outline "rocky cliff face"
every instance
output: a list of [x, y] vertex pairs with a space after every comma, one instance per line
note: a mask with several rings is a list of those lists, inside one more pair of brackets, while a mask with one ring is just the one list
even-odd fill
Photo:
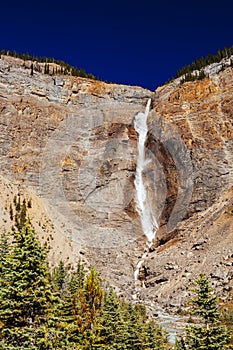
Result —
[[0, 103], [1, 155], [0, 159], [2, 204], [1, 229], [8, 228], [12, 225], [9, 213], [9, 207], [14, 195], [20, 193], [21, 197], [32, 198], [32, 207], [29, 212], [43, 242], [48, 241], [51, 247], [50, 257], [52, 265], [61, 257], [73, 265], [80, 255], [88, 264], [93, 264], [101, 273], [106, 282], [115, 286], [116, 290], [130, 298], [135, 287], [133, 273], [145, 247], [145, 240], [135, 206], [135, 190], [134, 181], [137, 156], [137, 135], [133, 125], [135, 115], [144, 110], [148, 98], [152, 98], [152, 107], [148, 120], [149, 131], [146, 146], [147, 165], [144, 174], [147, 185], [149, 201], [160, 224], [154, 246], [141, 268], [137, 288], [142, 299], [174, 307], [186, 301], [189, 285], [200, 271], [207, 272], [213, 283], [229, 298], [229, 290], [233, 283], [233, 212], [233, 109], [232, 105], [233, 79], [233, 69], [229, 68], [202, 81], [180, 84], [175, 81], [152, 92], [142, 88], [104, 83], [81, 78], [65, 76], [50, 76], [35, 72], [31, 77], [29, 68], [23, 66], [23, 62], [5, 56], [0, 59]]

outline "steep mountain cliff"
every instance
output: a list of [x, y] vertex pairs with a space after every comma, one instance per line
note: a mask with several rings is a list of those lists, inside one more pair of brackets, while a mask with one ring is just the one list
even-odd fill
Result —
[[232, 266], [233, 262], [233, 109], [232, 105], [233, 81], [233, 67], [217, 73], [209, 68], [210, 76], [204, 80], [180, 84], [179, 79], [159, 88], [154, 92], [139, 87], [109, 84], [84, 78], [58, 75], [52, 76], [30, 71], [30, 64], [25, 65], [22, 60], [1, 55], [0, 66], [0, 104], [1, 156], [0, 160], [1, 178], [1, 230], [10, 229], [12, 222], [9, 210], [15, 195], [33, 201], [29, 213], [42, 241], [50, 245], [50, 260], [52, 266], [62, 259], [72, 266], [80, 257], [99, 271], [106, 283], [113, 285], [119, 293], [130, 299], [135, 295], [134, 272], [145, 248], [145, 239], [136, 207], [134, 182], [137, 159], [137, 147], [138, 135], [134, 128], [134, 118], [139, 112], [143, 112], [148, 99], [152, 99], [152, 106], [148, 118], [148, 132], [144, 151], [148, 161], [143, 173], [148, 195], [148, 203], [160, 225], [154, 244], [139, 271], [139, 279], [136, 283], [138, 297], [149, 303], [152, 308], [159, 304], [177, 308], [187, 300], [189, 286], [200, 271], [206, 272], [223, 297], [229, 298], [233, 280]]

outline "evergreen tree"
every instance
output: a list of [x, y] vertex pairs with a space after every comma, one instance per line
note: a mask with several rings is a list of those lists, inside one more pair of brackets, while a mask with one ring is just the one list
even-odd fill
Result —
[[16, 231], [11, 233], [12, 244], [12, 248], [3, 261], [2, 267], [0, 297], [1, 303], [0, 315], [2, 346], [7, 349], [9, 345], [15, 348], [21, 347], [25, 349], [30, 348], [43, 348], [46, 336], [46, 324], [51, 315], [51, 308], [55, 298], [52, 292], [46, 260], [46, 253], [39, 243], [36, 238], [34, 229], [28, 224], [20, 231]]
[[166, 334], [161, 327], [157, 326], [153, 321], [149, 321], [146, 312], [145, 306], [141, 305], [134, 305], [119, 300], [112, 289], [110, 291], [105, 293], [100, 328], [99, 341], [96, 345], [98, 349], [115, 350], [129, 350], [133, 349], [138, 350], [147, 350], [151, 349], [158, 350], [165, 350], [169, 349]]
[[214, 350], [218, 350], [229, 349], [231, 348], [229, 344], [230, 340], [230, 333], [226, 327], [220, 325], [220, 316], [217, 305], [217, 298], [214, 296], [212, 296], [212, 291], [209, 285], [209, 281], [205, 275], [201, 273], [197, 282], [198, 287], [193, 291], [196, 293], [196, 297], [191, 300], [193, 307], [191, 312], [199, 317], [202, 325], [187, 327], [186, 330], [186, 338], [183, 342], [183, 345], [180, 340], [177, 342], [176, 349]]
[[11, 221], [13, 221], [13, 211], [12, 204], [10, 204], [10, 207], [9, 212]]
[[183, 340], [183, 336], [181, 339], [176, 339], [175, 346], [175, 350], [183, 350], [187, 349], [185, 343], [184, 338]]
[[196, 292], [196, 297], [192, 299], [191, 300], [191, 301], [193, 305], [192, 313], [198, 316], [200, 316], [207, 326], [210, 324], [212, 324], [216, 323], [219, 319], [219, 313], [217, 305], [217, 298], [216, 296], [212, 296], [212, 290], [209, 284], [209, 281], [205, 275], [205, 274], [201, 273], [198, 280], [196, 282], [198, 286], [198, 288], [194, 289], [195, 294]]
[[54, 282], [61, 296], [62, 296], [63, 292], [64, 292], [66, 279], [67, 275], [67, 272], [65, 268], [64, 263], [63, 261], [60, 261], [58, 267], [54, 270], [53, 279]]
[[145, 327], [147, 319], [145, 312], [140, 305], [132, 306], [134, 305], [130, 304], [128, 306], [128, 315], [127, 320], [128, 336], [126, 342], [126, 349], [133, 349], [138, 350], [143, 349], [144, 342], [146, 335], [145, 331]]
[[59, 329], [66, 334], [67, 341], [70, 345], [79, 344], [77, 349], [92, 349], [99, 339], [99, 329], [100, 317], [102, 310], [103, 291], [100, 285], [100, 281], [97, 273], [93, 268], [85, 278], [83, 265], [79, 262], [77, 268], [76, 273], [72, 276], [65, 296], [60, 308], [59, 317]]
[[86, 69], [80, 68], [79, 72], [79, 76], [82, 77], [87, 77], [87, 74], [85, 70]]
[[20, 214], [19, 229], [20, 230], [26, 225], [27, 217], [26, 218], [27, 214], [26, 200], [24, 198], [23, 203], [20, 209]]
[[76, 319], [74, 313], [74, 305], [76, 305], [77, 296], [84, 285], [85, 276], [84, 271], [84, 267], [79, 260], [77, 267], [76, 272], [71, 275], [68, 285], [65, 289], [61, 295], [62, 299], [58, 307], [57, 313], [57, 328], [62, 335], [65, 336], [65, 340], [70, 347], [72, 343], [73, 344], [79, 344], [79, 336], [78, 327], [76, 323]]
[[112, 289], [110, 291], [105, 293], [104, 299], [103, 310], [101, 317], [100, 332], [100, 343], [104, 349], [109, 350], [113, 350], [113, 349], [117, 350], [126, 349], [126, 340], [128, 336], [128, 332], [126, 323], [124, 317], [123, 306]]
[[5, 231], [0, 236], [0, 271], [1, 281], [3, 277], [3, 267], [5, 263], [5, 259], [7, 258], [7, 254], [9, 253], [9, 247], [8, 236]]
[[[85, 69], [80, 69], [80, 72], [77, 67], [73, 67], [61, 60], [57, 60], [53, 58], [49, 57], [41, 57], [30, 55], [27, 53], [19, 53], [15, 51], [5, 50], [0, 50], [0, 56], [4, 55], [21, 58], [22, 60], [26, 61], [31, 60], [29, 61], [34, 61], [42, 63], [46, 63], [44, 65], [44, 71], [43, 69], [44, 74], [62, 74], [69, 75], [69, 74], [77, 76], [88, 77], [92, 79], [95, 79], [100, 80], [91, 73], [86, 73]], [[40, 72], [42, 71], [40, 65], [34, 67], [32, 63], [30, 67], [30, 74], [33, 75], [34, 73], [34, 69]], [[50, 73], [49, 63], [54, 63], [56, 64], [61, 68], [57, 69], [52, 68]], [[8, 69], [10, 72], [10, 67]], [[26, 68], [26, 65], [23, 66]]]
[[[79, 260], [75, 273], [71, 275], [68, 283], [68, 276], [63, 263], [60, 262], [51, 280], [47, 264], [47, 254], [36, 238], [36, 233], [28, 222], [17, 230], [9, 234], [2, 233], [0, 243], [0, 256], [1, 260], [0, 269], [1, 282], [0, 297], [1, 302], [0, 315], [0, 348], [4, 350], [25, 350], [29, 349], [40, 350], [56, 349], [77, 350], [88, 350], [92, 349], [107, 350], [147, 350], [151, 349], [158, 350], [167, 350], [167, 340], [161, 328], [156, 326], [153, 322], [148, 320], [145, 307], [138, 305], [133, 305], [119, 300], [112, 289], [105, 293], [101, 287], [101, 281], [96, 271], [92, 268], [88, 275], [84, 274], [84, 266]], [[25, 200], [18, 208], [17, 214], [20, 222], [22, 207], [27, 205]], [[21, 202], [15, 200], [15, 206]]]
[[80, 289], [77, 298], [73, 298], [74, 304], [73, 310], [77, 325], [78, 325], [78, 331], [80, 335], [80, 344], [83, 345], [83, 349], [91, 349], [94, 344], [98, 341], [98, 332], [101, 312], [102, 310], [103, 295], [104, 293], [102, 288], [101, 288], [99, 276], [93, 267], [90, 272], [86, 277], [83, 289]]
[[71, 275], [70, 280], [68, 287], [69, 292], [73, 295], [83, 288], [84, 286], [85, 277], [84, 266], [79, 259], [75, 273]]
[[146, 337], [144, 341], [145, 346], [144, 349], [163, 350], [169, 350], [167, 333], [163, 331], [161, 326], [156, 325], [153, 321], [150, 321], [150, 322], [146, 324], [146, 328], [145, 333]]
[[[27, 219], [27, 211], [26, 200], [24, 199], [22, 204], [21, 206], [20, 198], [20, 196], [18, 200], [18, 201], [15, 206], [16, 207], [15, 222], [15, 226], [19, 231], [25, 226]], [[10, 210], [10, 216], [13, 217], [13, 210], [11, 205]]]

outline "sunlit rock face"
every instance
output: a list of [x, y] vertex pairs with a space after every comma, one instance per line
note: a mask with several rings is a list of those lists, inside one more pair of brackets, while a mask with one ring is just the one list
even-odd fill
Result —
[[[150, 112], [147, 119], [148, 130], [145, 146], [145, 157], [148, 161], [143, 171], [148, 201], [160, 226], [154, 244], [139, 273], [139, 278], [147, 288], [141, 289], [141, 297], [167, 304], [177, 304], [177, 298], [187, 298], [187, 292], [181, 288], [190, 284], [200, 270], [213, 274], [217, 263], [224, 271], [226, 286], [233, 284], [226, 265], [220, 263], [224, 256], [230, 265], [229, 251], [233, 248], [233, 229], [231, 209], [233, 177], [233, 106], [232, 102], [233, 82], [232, 67], [199, 82], [190, 82], [180, 85], [178, 81], [160, 87], [154, 92], [138, 87], [110, 84], [71, 76], [50, 76], [36, 72], [31, 76], [29, 66], [25, 68], [22, 61], [3, 56], [0, 62], [0, 106], [1, 154], [0, 163], [1, 175], [13, 184], [12, 194], [19, 185], [21, 190], [30, 191], [44, 209], [43, 213], [55, 227], [52, 249], [59, 250], [60, 257], [71, 255], [76, 258], [80, 256], [99, 270], [106, 282], [114, 285], [119, 293], [124, 292], [129, 299], [134, 287], [134, 271], [145, 246], [145, 239], [136, 207], [134, 183], [138, 151], [138, 135], [134, 127], [135, 116], [140, 112], [144, 112], [148, 99], [152, 99]], [[63, 249], [61, 234], [70, 243]], [[39, 216], [34, 211], [33, 220], [39, 225]], [[3, 229], [5, 216], [0, 225]]]
[[[173, 84], [161, 88], [156, 91], [156, 96], [154, 107], [156, 114], [163, 116], [163, 122], [168, 123], [174, 127], [185, 143], [191, 157], [193, 170], [193, 184], [192, 197], [189, 202], [187, 213], [188, 217], [195, 213], [203, 211], [209, 207], [228, 189], [232, 186], [233, 182], [232, 172], [233, 170], [233, 130], [232, 126], [233, 114], [232, 104], [233, 80], [232, 69], [228, 68], [223, 72], [202, 81], [180, 85]], [[169, 176], [170, 181], [174, 181], [175, 176]], [[174, 192], [175, 185], [170, 186]]]
[[[71, 239], [83, 241], [84, 245], [109, 247], [128, 242], [135, 239], [130, 232], [135, 221], [134, 204], [134, 179], [137, 135], [132, 128], [132, 122], [136, 113], [143, 109], [145, 104], [152, 93], [139, 87], [133, 87], [110, 84], [80, 78], [47, 76], [36, 72], [31, 76], [30, 71], [21, 66], [15, 66], [5, 58], [1, 61], [1, 115], [2, 141], [1, 145], [2, 155], [0, 164], [3, 175], [24, 183], [25, 186], [29, 186], [41, 196], [42, 200], [45, 199], [54, 216], [54, 220]], [[134, 230], [136, 237], [138, 230]]]

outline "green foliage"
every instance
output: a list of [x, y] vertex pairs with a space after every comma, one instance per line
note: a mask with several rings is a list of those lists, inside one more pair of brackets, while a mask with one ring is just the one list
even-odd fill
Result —
[[[15, 212], [15, 227], [19, 230], [21, 230], [25, 225], [27, 221], [27, 210], [26, 201], [24, 198], [22, 205], [21, 204], [21, 200], [19, 194], [18, 197], [18, 201], [16, 198], [14, 201], [16, 214]], [[13, 217], [13, 209], [11, 204], [10, 209], [10, 214], [11, 220]]]
[[[76, 67], [74, 67], [67, 63], [61, 60], [59, 60], [49, 57], [40, 57], [31, 55], [27, 53], [18, 53], [17, 51], [7, 50], [0, 50], [0, 56], [3, 55], [11, 56], [12, 57], [19, 58], [25, 61], [30, 61], [42, 63], [45, 63], [44, 68], [44, 74], [57, 74], [70, 75], [83, 77], [97, 80], [101, 80], [95, 76], [91, 73], [86, 73], [85, 69], [81, 68], [80, 70]], [[36, 69], [32, 62], [30, 69], [30, 74], [33, 75], [34, 70], [39, 70], [40, 72], [40, 68]], [[56, 64], [61, 67], [59, 69], [55, 71], [53, 66], [50, 71], [50, 67], [49, 64]]]
[[121, 350], [136, 349], [143, 350], [150, 349], [163, 350], [168, 349], [167, 338], [161, 328], [157, 326], [147, 318], [145, 307], [138, 305], [133, 305], [119, 300], [113, 290], [108, 291], [104, 291], [101, 287], [99, 276], [93, 268], [86, 276], [84, 273], [83, 265], [79, 262], [75, 273], [70, 276], [70, 281], [66, 290], [66, 294], [63, 294], [63, 303], [60, 304], [57, 328], [66, 340], [70, 347], [78, 343], [78, 349], [92, 349]]
[[175, 350], [185, 350], [186, 348], [185, 342], [184, 342], [183, 338], [179, 339], [176, 339], [175, 345], [174, 349], [175, 347]]
[[79, 260], [77, 265], [75, 273], [74, 273], [71, 275], [68, 287], [69, 292], [73, 295], [74, 294], [78, 291], [82, 289], [83, 289], [84, 285], [85, 277], [84, 266], [81, 262], [80, 260]]
[[[62, 260], [55, 269], [51, 277], [48, 268], [46, 251], [40, 244], [36, 238], [36, 234], [33, 228], [27, 222], [18, 229], [8, 234], [2, 233], [0, 243], [0, 254], [1, 262], [0, 269], [1, 281], [0, 298], [1, 302], [0, 315], [0, 347], [5, 350], [16, 349], [26, 349], [45, 350], [49, 349], [84, 350], [95, 349], [104, 350], [147, 350], [151, 349], [160, 350], [168, 349], [166, 334], [147, 317], [145, 307], [141, 305], [135, 305], [119, 300], [113, 290], [104, 291], [101, 285], [101, 279], [93, 267], [86, 275], [84, 271], [84, 265], [79, 261], [75, 272], [69, 275]], [[17, 210], [19, 216], [22, 212], [22, 207], [27, 204], [24, 200], [21, 206], [19, 198], [15, 200], [15, 207], [19, 204]]]
[[64, 291], [67, 274], [67, 272], [65, 268], [64, 263], [63, 261], [60, 261], [58, 266], [59, 267], [55, 268], [52, 278], [53, 276], [53, 280], [61, 296], [62, 296], [63, 291]]
[[74, 295], [73, 302], [73, 314], [75, 319], [75, 323], [79, 334], [79, 341], [83, 348], [91, 348], [98, 338], [98, 328], [100, 319], [100, 315], [102, 310], [103, 291], [100, 285], [100, 281], [96, 272], [93, 268], [90, 272], [86, 277], [84, 282], [84, 286], [78, 290], [77, 294]]
[[191, 71], [191, 72], [186, 73], [180, 81], [181, 84], [188, 81], [202, 80], [203, 79], [207, 76], [202, 68], [199, 72], [195, 72], [195, 73]]
[[163, 350], [168, 349], [167, 339], [166, 334], [162, 331], [161, 327], [156, 326], [153, 321], [149, 321], [146, 312], [145, 307], [141, 305], [133, 305], [119, 300], [112, 289], [107, 293], [105, 293], [102, 316], [101, 315], [100, 336], [102, 347], [99, 349], [115, 350], [119, 349], [119, 350], [123, 349], [127, 350], [134, 349], [136, 350], [147, 349]]
[[193, 305], [192, 313], [198, 316], [200, 316], [205, 323], [206, 325], [215, 323], [220, 320], [219, 319], [220, 314], [218, 310], [217, 303], [217, 298], [216, 296], [212, 296], [212, 290], [209, 284], [209, 281], [205, 275], [205, 274], [201, 273], [198, 280], [196, 282], [198, 286], [198, 288], [193, 290], [196, 294], [195, 298], [191, 299], [191, 301]]
[[44, 68], [44, 74], [49, 74], [49, 64], [45, 63]]
[[7, 258], [7, 254], [9, 253], [9, 238], [5, 231], [0, 235], [0, 273], [1, 279], [2, 281], [3, 271], [3, 267], [5, 263], [5, 259]]
[[101, 343], [103, 347], [109, 350], [114, 349], [118, 350], [119, 349], [126, 349], [125, 341], [128, 335], [128, 331], [125, 322], [125, 313], [124, 306], [116, 296], [112, 288], [108, 293], [105, 293], [102, 313], [101, 318], [100, 333]]
[[49, 318], [54, 298], [51, 288], [48, 272], [45, 252], [36, 239], [34, 229], [26, 224], [21, 231], [13, 231], [10, 238], [12, 239], [11, 249], [6, 255], [2, 265], [0, 298], [1, 302], [0, 319], [2, 325], [1, 334], [4, 343], [16, 347], [21, 346], [26, 348], [36, 346], [43, 342], [46, 333], [44, 327]]
[[[221, 317], [221, 322], [222, 322], [233, 329], [233, 313], [232, 309], [228, 308], [230, 307], [228, 305], [227, 308], [222, 312]], [[232, 304], [232, 302], [230, 303]], [[230, 306], [232, 307], [232, 305]]]
[[214, 296], [212, 296], [212, 291], [209, 285], [209, 281], [205, 275], [201, 273], [198, 280], [196, 282], [198, 287], [193, 291], [196, 293], [196, 297], [191, 300], [193, 306], [191, 312], [199, 317], [201, 325], [197, 325], [191, 326], [186, 328], [186, 336], [184, 341], [184, 339], [177, 341], [176, 348], [177, 349], [210, 350], [217, 350], [230, 349], [230, 333], [226, 326], [220, 325], [220, 314], [217, 305], [217, 298]]
[[188, 349], [205, 350], [205, 349], [212, 350], [221, 350], [230, 348], [229, 344], [230, 336], [229, 332], [225, 326], [213, 326], [209, 327], [205, 326], [192, 326], [187, 329], [187, 337], [186, 341], [188, 345], [186, 348]]
[[[200, 80], [206, 77], [203, 68], [213, 63], [217, 63], [219, 62], [224, 58], [230, 58], [233, 53], [233, 46], [216, 51], [218, 52], [214, 54], [209, 54], [205, 57], [197, 58], [194, 62], [189, 65], [185, 65], [179, 69], [176, 73], [175, 78], [178, 78], [182, 76], [181, 83], [188, 81]], [[222, 70], [224, 70], [227, 66], [223, 65]], [[195, 71], [199, 71], [199, 73], [194, 73]], [[233, 62], [231, 60], [231, 67]], [[170, 81], [174, 79], [173, 77]]]
[[9, 212], [11, 221], [13, 221], [13, 211], [12, 204], [10, 204], [10, 207]]

